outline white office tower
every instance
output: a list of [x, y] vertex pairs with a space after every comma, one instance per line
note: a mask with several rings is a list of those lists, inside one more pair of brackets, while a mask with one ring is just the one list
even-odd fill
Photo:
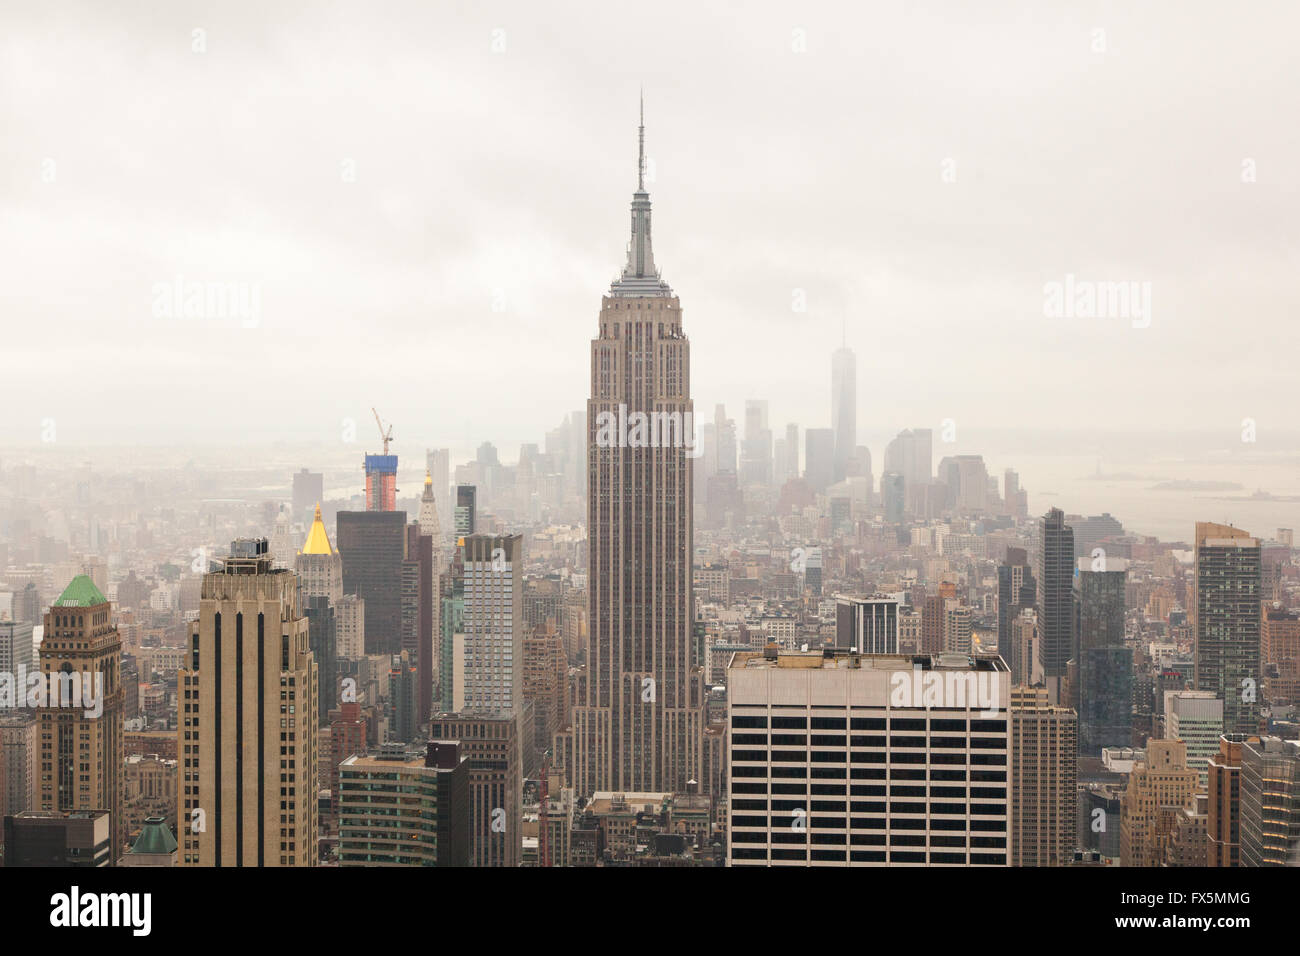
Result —
[[820, 653], [742, 652], [735, 655], [727, 673], [730, 756], [727, 767], [729, 866], [1004, 866], [1008, 864], [1008, 744], [1009, 674], [1001, 658], [960, 655], [865, 655], [828, 649]]

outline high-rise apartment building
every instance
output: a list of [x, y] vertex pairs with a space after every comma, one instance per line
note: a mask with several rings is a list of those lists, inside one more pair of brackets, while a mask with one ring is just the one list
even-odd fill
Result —
[[38, 723], [33, 712], [29, 710], [19, 710], [11, 712], [0, 712], [0, 820], [7, 815], [13, 815], [36, 808], [37, 796]]
[[1252, 734], [1260, 730], [1259, 682], [1261, 678], [1261, 549], [1259, 540], [1239, 528], [1198, 521], [1195, 534], [1195, 572], [1192, 614], [1194, 649], [1194, 688], [1212, 692], [1224, 701], [1224, 732]]
[[1025, 680], [1030, 686], [1042, 683], [1044, 679], [1039, 644], [1036, 610], [1031, 606], [1022, 609], [1010, 624], [1010, 639], [1012, 652], [1022, 667]]
[[1003, 562], [998, 567], [998, 651], [1008, 665], [1014, 685], [1029, 684], [1027, 662], [1021, 659], [1017, 642], [1012, 641], [1011, 624], [1025, 608], [1034, 606], [1036, 598], [1035, 580], [1024, 549], [1009, 547]]
[[39, 658], [41, 675], [47, 690], [44, 703], [36, 709], [39, 736], [37, 809], [46, 813], [101, 810], [110, 811], [110, 860], [116, 864], [125, 846], [123, 689], [121, 683], [121, 643], [110, 604], [88, 576], [76, 575], [45, 615]]
[[972, 649], [974, 618], [974, 609], [949, 598], [946, 604], [944, 615], [944, 651], [959, 654], [970, 654]]
[[[683, 330], [681, 303], [655, 267], [651, 237], [651, 205], [640, 168], [631, 212], [631, 235], [626, 266], [602, 300], [598, 337], [591, 342], [591, 397], [588, 403], [588, 446], [589, 636], [585, 671], [579, 678], [573, 717], [571, 782], [582, 795], [600, 791], [686, 791], [688, 781], [698, 780], [704, 727], [702, 667], [692, 637], [692, 596], [693, 460], [685, 441], [692, 419], [689, 342]], [[661, 424], [648, 442], [609, 439], [609, 421], [631, 421], [636, 417]]]
[[461, 621], [463, 640], [464, 696], [460, 710], [472, 712], [514, 713], [523, 705], [523, 536], [470, 535], [462, 539], [463, 607]]
[[1041, 687], [1016, 687], [1010, 691], [1010, 828], [1011, 866], [1063, 866], [1073, 859], [1077, 809], [1077, 717], [1072, 709], [1051, 705], [1046, 689]]
[[437, 601], [434, 590], [437, 577], [433, 558], [434, 538], [422, 532], [421, 524], [413, 523], [406, 527], [405, 557], [401, 567], [401, 646], [409, 655], [416, 669], [416, 727], [424, 726], [432, 712], [432, 698], [435, 670], [434, 636], [438, 629], [434, 617]]
[[221, 568], [203, 576], [199, 619], [192, 624], [185, 666], [178, 671], [180, 792], [180, 866], [313, 866], [317, 859], [318, 805], [317, 797], [318, 675], [309, 644], [309, 623], [302, 613], [296, 574], [271, 567], [266, 540], [235, 540]]
[[339, 659], [357, 660], [365, 655], [365, 600], [355, 594], [344, 594], [340, 603], [335, 607], [337, 634], [337, 654]]
[[934, 655], [941, 654], [945, 650], [946, 614], [946, 600], [941, 594], [926, 595], [921, 610], [922, 653]]
[[1073, 576], [1075, 565], [1072, 528], [1065, 524], [1064, 512], [1053, 507], [1042, 519], [1034, 574], [1037, 590], [1036, 611], [1043, 669], [1053, 701], [1061, 704], [1059, 689], [1075, 650], [1073, 592]]
[[866, 655], [828, 650], [822, 653], [744, 652], [735, 654], [727, 673], [731, 757], [727, 763], [729, 866], [1008, 865], [1008, 674], [997, 657]]

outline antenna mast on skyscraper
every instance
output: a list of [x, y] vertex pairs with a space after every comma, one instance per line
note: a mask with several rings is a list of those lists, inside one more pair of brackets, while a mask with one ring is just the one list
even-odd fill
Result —
[[644, 192], [644, 169], [645, 165], [644, 154], [644, 96], [642, 87], [640, 98], [639, 154], [638, 163], [638, 192]]

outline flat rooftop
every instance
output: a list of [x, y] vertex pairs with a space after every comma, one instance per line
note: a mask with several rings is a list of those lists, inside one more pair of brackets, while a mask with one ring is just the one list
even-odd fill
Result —
[[858, 654], [844, 649], [824, 649], [815, 651], [755, 651], [737, 652], [733, 657], [728, 669], [865, 669], [894, 672], [919, 668], [923, 671], [966, 671], [1008, 672], [1007, 664], [997, 655], [929, 654], [908, 655], [900, 654]]

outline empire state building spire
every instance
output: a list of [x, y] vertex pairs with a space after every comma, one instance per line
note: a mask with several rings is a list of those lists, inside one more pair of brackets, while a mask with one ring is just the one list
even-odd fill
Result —
[[[585, 664], [575, 678], [569, 727], [555, 734], [555, 753], [563, 753], [570, 784], [584, 796], [600, 791], [632, 793], [689, 792], [695, 781], [709, 782], [701, 769], [705, 744], [704, 672], [693, 638], [693, 405], [690, 388], [690, 341], [683, 331], [681, 303], [656, 272], [650, 250], [650, 211], [642, 124], [638, 186], [632, 200], [632, 235], [626, 270], [601, 300], [598, 335], [590, 343], [591, 388], [587, 405], [587, 632]], [[647, 442], [627, 441], [613, 435], [623, 423], [650, 419], [683, 423], [675, 436], [668, 430]]]
[[649, 195], [645, 188], [645, 148], [644, 105], [642, 97], [639, 129], [638, 182], [631, 205], [631, 239], [628, 246], [628, 260], [621, 277], [611, 284], [611, 295], [618, 297], [637, 296], [672, 297], [672, 290], [661, 278], [654, 264], [651, 236], [651, 205]]

